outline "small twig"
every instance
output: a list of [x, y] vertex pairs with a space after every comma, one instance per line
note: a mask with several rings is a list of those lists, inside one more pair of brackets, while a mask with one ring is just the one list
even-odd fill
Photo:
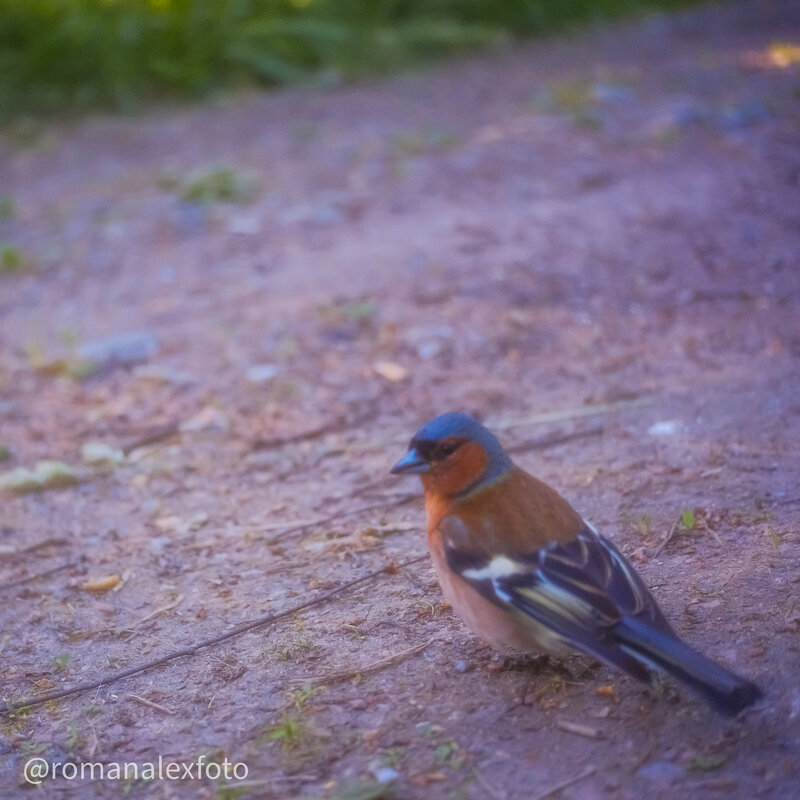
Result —
[[785, 498], [776, 499], [770, 498], [766, 502], [774, 506], [787, 505], [798, 503], [800, 503], [800, 496], [795, 497]]
[[350, 498], [368, 494], [376, 489], [387, 488], [400, 482], [404, 478], [401, 476], [387, 474], [382, 477], [374, 481], [362, 485], [348, 495]]
[[[265, 541], [267, 545], [271, 544], [290, 534], [302, 532], [311, 528], [323, 525], [342, 518], [355, 516], [370, 511], [386, 508], [392, 508], [409, 502], [421, 496], [418, 492], [401, 495], [391, 500], [360, 507], [345, 511], [340, 511], [330, 515], [313, 519], [297, 520], [292, 521], [233, 526], [233, 529], [245, 529], [253, 531], [262, 531], [266, 532], [279, 531], [277, 535]], [[232, 527], [215, 529], [206, 527], [205, 532], [229, 532]]]
[[603, 426], [596, 427], [569, 433], [556, 434], [531, 440], [509, 447], [505, 448], [508, 453], [519, 453], [534, 449], [544, 449], [562, 444], [573, 440], [602, 434], [605, 431]]
[[126, 456], [137, 449], [163, 440], [172, 437], [180, 432], [179, 421], [173, 421], [162, 425], [154, 427], [144, 432], [139, 436], [122, 445], [122, 450]]
[[[318, 518], [300, 519], [280, 522], [262, 523], [256, 523], [245, 525], [233, 526], [236, 528], [247, 528], [248, 530], [264, 532], [282, 531], [284, 532], [296, 528], [321, 524], [330, 519], [332, 517], [320, 517]], [[205, 532], [229, 531], [231, 528], [206, 528]]]
[[169, 662], [181, 657], [195, 655], [199, 650], [216, 644], [324, 602], [349, 589], [373, 579], [383, 574], [394, 574], [400, 569], [428, 558], [427, 554], [406, 561], [397, 565], [389, 564], [379, 569], [345, 583], [314, 598], [282, 611], [266, 615], [239, 625], [227, 632], [186, 647], [140, 665], [65, 689], [27, 698], [13, 703], [7, 703], [4, 710], [0, 708], [0, 713], [9, 713], [22, 708], [38, 705], [53, 700], [82, 693], [123, 679]]
[[78, 566], [78, 562], [67, 562], [44, 571], [40, 572], [12, 581], [0, 584], [0, 591], [7, 589], [16, 587], [53, 574], [59, 571], [72, 567]]
[[184, 595], [178, 595], [173, 601], [151, 612], [130, 625], [126, 625], [116, 630], [118, 634], [125, 632], [135, 633], [137, 628], [146, 622], [166, 611], [170, 610], [180, 604], [184, 599]]
[[349, 670], [337, 671], [318, 676], [311, 676], [303, 678], [292, 679], [290, 683], [301, 685], [309, 684], [318, 685], [349, 679], [359, 675], [377, 672], [394, 665], [422, 651], [436, 641], [436, 636], [426, 641], [367, 665]]
[[664, 549], [673, 537], [676, 532], [681, 521], [682, 517], [678, 517], [673, 524], [667, 535], [657, 547], [652, 554], [652, 558], [657, 557]]
[[252, 446], [253, 450], [263, 450], [280, 448], [286, 445], [320, 438], [326, 434], [338, 432], [360, 426], [373, 420], [378, 414], [378, 406], [373, 406], [365, 412], [357, 416], [349, 418], [340, 418], [304, 432], [287, 436], [256, 440]]
[[714, 529], [709, 526], [708, 522], [705, 518], [701, 518], [696, 521], [694, 528], [696, 530], [703, 530], [712, 535], [715, 540], [720, 546], [724, 546], [722, 540]]
[[51, 537], [27, 546], [18, 550], [16, 554], [30, 553], [49, 546], [62, 546], [70, 544], [70, 540], [62, 537]]
[[596, 728], [579, 723], [576, 723], [565, 720], [558, 720], [556, 724], [558, 728], [564, 731], [587, 738], [596, 739], [602, 738], [601, 732]]
[[592, 775], [596, 772], [596, 767], [590, 766], [578, 775], [565, 780], [558, 784], [530, 798], [530, 800], [543, 800], [580, 781]]
[[129, 693], [127, 696], [128, 698], [159, 711], [168, 715], [174, 715], [174, 711], [164, 706], [149, 700], [139, 695]]
[[505, 430], [511, 428], [559, 421], [600, 414], [604, 414], [627, 408], [638, 407], [651, 404], [653, 400], [649, 397], [642, 397], [633, 399], [601, 404], [590, 405], [557, 411], [545, 412], [525, 417], [512, 418], [503, 420], [491, 421], [488, 425], [495, 430]]
[[637, 759], [631, 771], [632, 774], [636, 774], [641, 767], [650, 757], [655, 750], [656, 746], [656, 740], [651, 731], [648, 734], [649, 738], [648, 745], [644, 750], [643, 754]]
[[475, 774], [478, 781], [482, 786], [494, 800], [505, 800], [505, 795], [497, 791], [488, 781], [482, 773], [478, 770]]
[[419, 497], [419, 493], [415, 492], [401, 496], [390, 502], [384, 502], [372, 504], [348, 511], [341, 511], [326, 517], [292, 526], [284, 530], [279, 534], [267, 540], [265, 544], [269, 545], [278, 541], [289, 534], [302, 532], [310, 528], [326, 524], [341, 518], [356, 516], [368, 511], [386, 508], [391, 508], [405, 504]]

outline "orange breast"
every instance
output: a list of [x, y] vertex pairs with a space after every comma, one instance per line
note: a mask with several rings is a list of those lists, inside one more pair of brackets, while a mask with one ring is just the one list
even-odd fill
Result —
[[470, 549], [485, 554], [488, 561], [494, 556], [534, 552], [552, 541], [570, 541], [583, 527], [583, 521], [566, 500], [551, 488], [515, 466], [509, 473], [494, 484], [456, 502], [426, 488], [426, 509], [428, 525], [428, 544], [443, 593], [457, 614], [476, 635], [497, 649], [537, 652], [563, 653], [565, 649], [552, 633], [529, 617], [520, 616], [511, 608], [494, 603], [484, 597], [465, 580], [450, 571], [447, 565], [442, 538], [438, 526], [446, 515], [457, 515], [474, 534]]
[[450, 571], [446, 563], [440, 535], [437, 530], [429, 534], [429, 548], [443, 594], [456, 614], [476, 636], [500, 652], [513, 651], [531, 653], [553, 651], [544, 642], [540, 643], [535, 626], [529, 625], [506, 610], [496, 605], [485, 598], [465, 581]]

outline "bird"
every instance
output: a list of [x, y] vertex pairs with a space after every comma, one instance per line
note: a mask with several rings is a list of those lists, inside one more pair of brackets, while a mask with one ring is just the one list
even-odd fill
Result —
[[756, 684], [715, 663], [684, 642], [670, 625], [647, 586], [618, 548], [591, 525], [554, 489], [514, 464], [496, 436], [477, 420], [464, 412], [450, 411], [431, 420], [415, 433], [404, 456], [390, 470], [395, 475], [419, 475], [424, 489], [429, 550], [445, 599], [473, 633], [499, 651], [563, 656], [578, 651], [640, 680], [650, 682], [652, 669], [663, 670], [723, 713], [733, 716], [763, 696]]

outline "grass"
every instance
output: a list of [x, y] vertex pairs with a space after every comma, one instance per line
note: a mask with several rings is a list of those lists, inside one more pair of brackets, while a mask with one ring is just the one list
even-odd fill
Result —
[[285, 749], [291, 749], [296, 748], [308, 738], [308, 728], [304, 721], [297, 715], [286, 713], [279, 722], [268, 731], [266, 735], [267, 740], [275, 741], [279, 741]]
[[669, 9], [691, 4], [694, 0], [509, 0], [503, 3], [487, 3], [476, 0], [4, 0], [0, 20], [0, 121], [33, 113], [80, 110], [99, 107], [126, 111], [164, 97], [197, 97], [219, 87], [292, 84], [322, 77], [328, 82], [360, 74], [387, 71], [432, 58], [558, 29], [572, 24], [656, 9]]
[[10, 244], [0, 242], [0, 275], [11, 275], [20, 273], [26, 271], [29, 267], [30, 262], [26, 259], [18, 248]]
[[70, 654], [64, 653], [53, 659], [54, 665], [57, 671], [65, 670], [70, 660]]
[[158, 181], [159, 186], [166, 190], [173, 190], [185, 201], [201, 204], [222, 203], [246, 203], [254, 197], [258, 190], [258, 184], [254, 177], [237, 171], [228, 167], [223, 166], [199, 170], [183, 178], [163, 175]]

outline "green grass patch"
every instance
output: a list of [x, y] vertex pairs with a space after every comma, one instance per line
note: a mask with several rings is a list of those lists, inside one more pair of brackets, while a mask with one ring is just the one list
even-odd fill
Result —
[[162, 189], [175, 191], [185, 201], [202, 204], [225, 203], [245, 203], [253, 199], [259, 189], [257, 180], [251, 175], [224, 166], [198, 170], [183, 178], [171, 176], [163, 176], [158, 179], [158, 184]]
[[25, 273], [33, 270], [34, 266], [33, 259], [23, 252], [17, 247], [8, 243], [0, 242], [0, 277], [7, 275], [15, 275]]
[[576, 23], [653, 10], [670, 9], [691, 4], [694, 0], [512, 0], [498, 4], [473, 0], [2, 0], [0, 19], [0, 121], [24, 114], [102, 108], [131, 111], [156, 98], [200, 96], [215, 88], [246, 84], [285, 85], [324, 75], [327, 80], [394, 69], [444, 55], [551, 31]]

